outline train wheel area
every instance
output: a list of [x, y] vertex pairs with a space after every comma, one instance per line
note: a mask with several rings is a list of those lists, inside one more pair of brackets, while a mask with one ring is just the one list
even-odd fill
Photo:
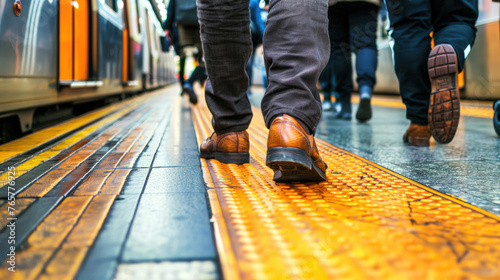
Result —
[[[267, 129], [257, 106], [250, 129], [250, 164], [234, 165], [199, 158], [198, 144], [212, 133], [211, 116], [203, 97], [195, 107], [178, 95], [179, 87], [175, 85], [107, 106], [0, 146], [0, 222], [0, 255], [4, 256], [0, 272], [1, 279], [355, 279], [498, 279], [500, 275], [500, 195], [498, 191], [499, 139], [491, 126], [492, 103], [462, 103], [462, 118], [456, 138], [449, 146], [432, 143], [430, 147], [419, 148], [406, 146], [401, 139], [407, 124], [398, 98], [373, 96], [374, 116], [368, 123], [334, 120], [328, 113], [324, 114], [317, 133], [318, 147], [328, 166], [326, 183], [274, 183], [271, 170], [265, 164]], [[256, 106], [262, 94], [255, 90], [250, 99]]]

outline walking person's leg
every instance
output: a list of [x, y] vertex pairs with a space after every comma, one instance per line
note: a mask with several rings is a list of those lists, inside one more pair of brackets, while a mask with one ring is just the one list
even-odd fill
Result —
[[395, 69], [399, 82], [400, 93], [404, 104], [406, 105], [406, 116], [411, 122], [409, 128], [403, 136], [403, 141], [416, 146], [429, 146], [430, 132], [428, 126], [428, 113], [430, 94], [430, 83], [427, 70], [427, 62], [431, 47], [431, 39], [430, 34], [432, 30], [431, 19], [431, 0], [386, 0], [387, 7], [389, 13], [392, 31], [391, 35], [394, 40], [394, 55]]
[[271, 0], [264, 39], [264, 55], [267, 69], [269, 85], [262, 102], [262, 109], [266, 125], [270, 129], [269, 133], [266, 163], [275, 171], [274, 180], [279, 181], [308, 180], [326, 180], [326, 165], [320, 156], [315, 143], [314, 134], [321, 117], [321, 101], [316, 85], [321, 72], [328, 60], [329, 50], [327, 7], [326, 0]]
[[330, 7], [328, 12], [329, 22], [330, 40], [333, 63], [333, 70], [335, 82], [335, 90], [338, 94], [338, 100], [341, 105], [341, 109], [335, 117], [347, 120], [352, 119], [351, 96], [353, 89], [351, 52], [349, 16], [350, 17], [349, 3], [339, 3]]
[[453, 138], [457, 130], [460, 117], [460, 110], [458, 81], [457, 74], [463, 69], [467, 55], [470, 51], [475, 38], [476, 32], [475, 24], [478, 14], [478, 0], [445, 0], [432, 3], [432, 21], [434, 28], [434, 40], [436, 45], [430, 53], [428, 65], [429, 77], [431, 81], [432, 90], [429, 109], [429, 125], [431, 133], [436, 141], [443, 143], [449, 143]]
[[207, 104], [213, 116], [212, 122], [215, 133], [200, 146], [200, 156], [204, 158], [213, 158], [226, 163], [244, 163], [249, 162], [249, 139], [246, 130], [250, 123], [252, 116], [251, 106], [246, 92], [248, 87], [248, 78], [245, 72], [245, 68], [251, 55], [251, 49], [249, 9], [249, 0], [197, 0], [202, 45], [205, 58], [205, 63], [209, 79], [207, 83], [205, 96]]
[[372, 117], [371, 102], [371, 97], [376, 81], [375, 75], [377, 67], [377, 52], [376, 39], [378, 27], [378, 13], [379, 7], [375, 4], [361, 2], [363, 3], [350, 3], [354, 8], [350, 14], [349, 21], [351, 41], [356, 57], [356, 67], [357, 81], [360, 98], [360, 103], [356, 115], [356, 119], [361, 122], [367, 121]]

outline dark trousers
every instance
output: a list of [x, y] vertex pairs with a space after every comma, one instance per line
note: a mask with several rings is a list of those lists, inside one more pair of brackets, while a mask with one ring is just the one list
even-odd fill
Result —
[[431, 50], [431, 39], [430, 34], [432, 30], [435, 44], [451, 44], [457, 54], [459, 70], [463, 69], [466, 56], [474, 41], [476, 33], [475, 24], [478, 14], [478, 0], [443, 0], [439, 1], [427, 0], [386, 0], [388, 10], [393, 31], [391, 36], [395, 39], [394, 52], [395, 70], [398, 77], [401, 96], [407, 108], [407, 118], [416, 124], [423, 125], [428, 124], [428, 111], [431, 89], [427, 66], [428, 56]]
[[324, 100], [331, 100], [331, 96], [333, 91], [334, 91], [335, 83], [333, 72], [333, 54], [331, 51], [329, 60], [327, 64], [324, 69], [323, 69], [319, 78], [320, 85], [323, 92]]
[[[263, 115], [268, 128], [276, 115], [288, 114], [300, 120], [314, 132], [321, 117], [321, 101], [316, 85], [321, 71], [327, 62], [329, 54], [327, 3], [323, 0], [271, 0], [264, 39], [264, 56], [269, 84], [261, 105]], [[245, 69], [252, 51], [250, 32], [249, 0], [198, 0], [198, 15], [201, 28], [201, 37], [209, 80], [206, 87], [206, 102], [213, 115], [212, 123], [216, 133], [223, 133], [248, 129], [252, 116], [251, 106], [247, 95], [248, 79]]]
[[253, 85], [252, 84], [253, 78], [253, 67], [255, 59], [255, 54], [257, 47], [256, 45], [252, 43], [252, 54], [249, 61], [246, 66], [246, 71], [249, 81], [249, 86]]
[[330, 40], [333, 63], [333, 69], [335, 80], [335, 91], [339, 94], [339, 98], [343, 105], [348, 106], [344, 110], [350, 111], [350, 103], [351, 95], [353, 90], [351, 53], [354, 52], [356, 56], [355, 70], [356, 69], [358, 87], [366, 85], [373, 89], [376, 82], [375, 74], [377, 66], [377, 53], [376, 38], [378, 22], [378, 11], [379, 7], [371, 3], [359, 2], [341, 2], [329, 7], [328, 11]]

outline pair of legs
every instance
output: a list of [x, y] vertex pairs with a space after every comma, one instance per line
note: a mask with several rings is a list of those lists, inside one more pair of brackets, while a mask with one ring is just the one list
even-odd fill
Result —
[[[393, 31], [391, 35], [395, 39], [394, 52], [395, 69], [399, 80], [401, 97], [407, 109], [407, 118], [415, 125], [425, 126], [429, 124], [429, 107], [432, 101], [431, 96], [431, 80], [436, 78], [429, 76], [430, 67], [428, 61], [431, 50], [431, 40], [430, 33], [433, 32], [433, 36], [436, 47], [443, 45], [450, 45], [455, 54], [456, 73], [461, 71], [475, 38], [476, 30], [474, 26], [478, 15], [478, 0], [445, 0], [441, 1], [423, 0], [387, 0], [386, 2]], [[437, 50], [432, 56], [436, 55], [441, 51]], [[455, 101], [458, 102], [458, 95]]]
[[[329, 111], [340, 112], [340, 105], [339, 98], [338, 94], [334, 91], [335, 87], [335, 78], [333, 74], [333, 54], [334, 53], [330, 52], [330, 57], [328, 62], [321, 74], [319, 80], [320, 85], [323, 92], [323, 100], [322, 107], [323, 111]], [[335, 98], [335, 104], [333, 104], [331, 100], [332, 94]], [[331, 39], [331, 34], [330, 37]]]
[[[289, 116], [301, 126], [289, 125], [297, 129], [304, 138], [313, 137], [307, 141], [314, 141], [313, 135], [321, 117], [321, 100], [315, 84], [329, 57], [329, 43], [327, 29], [327, 3], [322, 0], [272, 0], [270, 4], [266, 30], [264, 36], [264, 56], [269, 84], [261, 105], [266, 126], [271, 129], [268, 144], [268, 156], [275, 136], [281, 136], [272, 134], [272, 123], [287, 123]], [[220, 136], [225, 134], [245, 131], [249, 126], [252, 116], [251, 106], [247, 95], [248, 79], [245, 69], [252, 51], [249, 23], [249, 0], [198, 0], [198, 15], [201, 27], [201, 37], [209, 80], [206, 87], [206, 102], [213, 116], [212, 124], [216, 135]], [[204, 154], [202, 150], [202, 156], [208, 157], [216, 153]], [[319, 155], [310, 157], [315, 161]], [[301, 134], [305, 131], [309, 136]], [[284, 116], [287, 120], [281, 120]]]
[[[196, 104], [198, 100], [196, 95], [193, 89], [194, 82], [199, 82], [202, 86], [205, 81], [207, 77], [206, 71], [201, 58], [203, 57], [199, 30], [199, 26], [187, 26], [179, 25], [178, 27], [180, 42], [180, 62], [179, 81], [182, 87], [181, 95], [184, 94], [188, 94], [191, 103]], [[186, 52], [186, 48], [191, 46], [197, 48], [198, 52], [195, 56], [198, 57], [199, 64], [190, 76], [186, 82], [184, 77], [185, 71], [185, 64], [187, 55]]]
[[361, 121], [366, 121], [371, 118], [370, 100], [372, 91], [376, 81], [375, 74], [377, 66], [377, 54], [376, 37], [378, 26], [378, 13], [379, 7], [374, 4], [365, 2], [341, 2], [329, 7], [328, 13], [329, 21], [329, 30], [335, 82], [335, 90], [339, 95], [339, 100], [341, 104], [341, 111], [337, 116], [344, 119], [351, 119], [351, 96], [353, 89], [351, 52], [356, 53], [356, 61], [355, 66], [357, 77], [357, 82], [362, 100], [358, 109], [357, 118]]

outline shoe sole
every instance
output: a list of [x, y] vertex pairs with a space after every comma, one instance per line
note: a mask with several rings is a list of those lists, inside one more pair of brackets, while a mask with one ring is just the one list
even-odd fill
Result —
[[277, 182], [302, 181], [326, 181], [326, 174], [315, 164], [310, 156], [303, 150], [296, 148], [287, 148], [283, 147], [281, 148], [272, 148], [267, 151], [266, 160], [266, 165], [275, 171], [273, 180]]
[[200, 154], [201, 159], [202, 158], [209, 159], [213, 159], [217, 160], [222, 163], [231, 164], [243, 164], [248, 163], [251, 161], [249, 160], [250, 156], [249, 153], [230, 153], [214, 152], [216, 153], [206, 154]]
[[451, 142], [457, 130], [460, 117], [460, 105], [457, 82], [457, 68], [456, 55], [452, 46], [447, 44], [443, 44], [435, 47], [430, 53], [428, 61], [428, 70], [432, 88], [430, 103], [428, 114], [429, 124], [431, 134], [437, 142], [444, 144]]
[[493, 106], [493, 108], [495, 111], [493, 120], [494, 126], [494, 128], [498, 136], [499, 135], [500, 137], [500, 101], [496, 101]]
[[372, 115], [370, 100], [365, 98], [363, 99], [361, 99], [360, 102], [356, 115], [356, 119], [360, 122], [365, 122], [371, 119]]
[[197, 104], [198, 100], [197, 96], [196, 95], [193, 90], [192, 90], [188, 88], [183, 88], [183, 94], [184, 92], [188, 94], [190, 103], [195, 104], [193, 105]]

